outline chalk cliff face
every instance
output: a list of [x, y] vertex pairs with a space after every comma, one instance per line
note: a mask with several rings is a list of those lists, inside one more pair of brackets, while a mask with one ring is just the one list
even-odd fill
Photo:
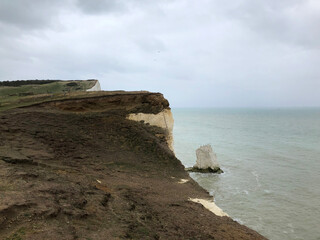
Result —
[[94, 80], [96, 81], [94, 86], [86, 91], [89, 91], [87, 92], [94, 91], [101, 91], [101, 87], [99, 81], [98, 80]]
[[173, 129], [174, 121], [171, 110], [169, 109], [165, 109], [160, 112], [156, 114], [138, 113], [132, 113], [127, 116], [127, 119], [131, 120], [138, 121], [138, 122], [143, 121], [144, 123], [159, 127], [165, 130], [166, 134], [166, 140], [168, 145], [170, 149], [174, 152], [173, 139]]

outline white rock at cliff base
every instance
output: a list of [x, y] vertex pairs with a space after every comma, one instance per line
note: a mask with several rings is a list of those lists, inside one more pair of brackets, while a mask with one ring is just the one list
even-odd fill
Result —
[[204, 169], [209, 169], [207, 168], [215, 169], [220, 168], [219, 164], [217, 161], [217, 157], [215, 153], [214, 153], [210, 144], [199, 147], [196, 151], [197, 160], [196, 163], [195, 168]]

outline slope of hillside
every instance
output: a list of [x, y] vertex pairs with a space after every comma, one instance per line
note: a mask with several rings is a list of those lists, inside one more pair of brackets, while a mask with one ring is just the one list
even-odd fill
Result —
[[228, 217], [220, 217], [215, 215], [200, 204], [190, 201], [190, 198], [212, 199], [208, 193], [190, 178], [184, 167], [169, 148], [166, 140], [167, 132], [162, 128], [126, 119], [128, 115], [134, 113], [151, 113], [156, 114], [164, 110], [170, 110], [168, 101], [160, 93], [138, 92], [102, 92], [94, 94], [85, 93], [66, 99], [55, 100], [21, 108], [16, 108], [0, 112], [0, 239], [84, 239], [254, 239], [264, 239], [261, 235], [239, 224]]

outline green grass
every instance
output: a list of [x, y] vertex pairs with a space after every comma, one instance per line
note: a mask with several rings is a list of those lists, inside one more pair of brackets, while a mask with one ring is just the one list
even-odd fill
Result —
[[46, 84], [42, 84], [24, 85], [17, 87], [0, 86], [0, 111], [21, 106], [25, 106], [49, 100], [63, 99], [71, 93], [80, 92], [84, 92], [88, 89], [92, 87], [96, 83], [93, 81], [59, 81]]
[[4, 239], [7, 240], [23, 240], [23, 236], [25, 235], [25, 230], [24, 228], [20, 228], [19, 230], [14, 233], [10, 236]]
[[1, 187], [0, 185], [0, 192], [3, 192], [13, 190], [13, 187], [11, 186], [6, 185], [2, 185]]

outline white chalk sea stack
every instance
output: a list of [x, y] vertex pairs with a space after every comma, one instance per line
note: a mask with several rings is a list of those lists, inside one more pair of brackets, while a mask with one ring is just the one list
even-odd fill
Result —
[[210, 144], [199, 147], [196, 151], [196, 156], [197, 158], [196, 163], [193, 168], [189, 168], [187, 169], [188, 171], [199, 172], [206, 172], [223, 173], [217, 160], [217, 157], [212, 148]]
[[217, 157], [212, 148], [210, 144], [199, 147], [196, 151], [196, 155], [197, 159], [195, 167], [202, 169], [203, 169], [212, 168], [210, 169], [218, 168], [220, 167], [217, 161]]

